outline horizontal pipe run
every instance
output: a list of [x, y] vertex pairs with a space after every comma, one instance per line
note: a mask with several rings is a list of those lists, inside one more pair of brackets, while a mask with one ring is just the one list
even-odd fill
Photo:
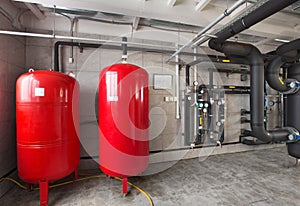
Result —
[[233, 36], [249, 28], [259, 22], [278, 12], [288, 6], [298, 1], [299, 0], [270, 0], [263, 4], [255, 10], [249, 13], [231, 24], [226, 28], [222, 30], [215, 34], [218, 38], [217, 37], [218, 41], [224, 41]]
[[176, 47], [170, 46], [157, 45], [153, 44], [149, 44], [134, 42], [127, 42], [111, 40], [99, 39], [82, 37], [66, 36], [51, 34], [32, 33], [28, 32], [21, 32], [5, 30], [0, 30], [0, 34], [11, 35], [29, 37], [49, 38], [55, 39], [70, 40], [82, 41], [95, 42], [101, 43], [120, 44], [125, 44], [139, 46], [150, 47], [157, 48], [161, 48], [176, 49]]
[[[54, 67], [57, 72], [59, 69], [59, 46], [74, 46], [82, 48], [98, 48], [105, 49], [120, 50], [121, 48], [120, 46], [108, 44], [92, 43], [73, 42], [65, 41], [58, 41], [55, 43], [54, 62]], [[131, 46], [126, 48], [128, 49], [126, 50], [131, 51], [151, 52], [158, 53], [171, 54], [175, 51], [173, 50], [161, 49], [149, 48], [135, 47]], [[182, 52], [181, 55], [190, 56], [195, 56], [201, 59], [205, 59], [207, 61], [217, 62], [217, 59], [226, 59], [226, 57], [211, 55], [202, 54], [190, 52]]]
[[192, 39], [187, 42], [186, 44], [181, 47], [173, 54], [171, 56], [167, 61], [167, 62], [174, 57], [180, 53], [181, 53], [182, 50], [188, 46], [192, 45], [193, 42], [199, 38], [203, 37], [206, 32], [208, 31], [218, 23], [226, 17], [228, 16], [235, 10], [243, 4], [245, 3], [245, 0], [239, 0], [231, 7], [227, 9], [218, 17], [201, 31]]
[[[223, 27], [212, 32], [211, 33], [216, 36], [219, 40], [220, 41], [224, 41], [245, 30], [249, 28], [259, 22], [263, 20], [294, 3], [298, 1], [296, 0], [264, 0], [256, 2], [255, 1], [256, 4], [247, 11], [228, 23]], [[196, 45], [198, 46], [202, 45], [202, 44], [210, 39], [209, 37], [205, 37]]]

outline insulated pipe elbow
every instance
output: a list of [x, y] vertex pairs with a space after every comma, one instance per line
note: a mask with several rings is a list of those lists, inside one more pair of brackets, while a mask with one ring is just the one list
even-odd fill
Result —
[[266, 69], [266, 79], [270, 87], [280, 92], [285, 92], [290, 90], [290, 88], [282, 79], [279, 75], [281, 66], [285, 63], [282, 61], [282, 57], [278, 56], [269, 64], [268, 65]]
[[297, 39], [285, 44], [284, 44], [280, 46], [276, 49], [276, 53], [281, 56], [283, 56], [287, 58], [291, 58], [294, 59], [294, 60], [299, 58], [300, 44], [300, 39]]
[[238, 56], [246, 58], [250, 64], [250, 73], [251, 71], [250, 80], [251, 89], [250, 98], [251, 122], [252, 135], [264, 142], [280, 141], [287, 140], [289, 133], [287, 130], [283, 129], [269, 132], [265, 130], [264, 125], [264, 62], [261, 54], [259, 50], [255, 47], [253, 45], [230, 42], [220, 42], [215, 39], [211, 39], [209, 43], [210, 48], [214, 49], [220, 52], [224, 53], [228, 56]]

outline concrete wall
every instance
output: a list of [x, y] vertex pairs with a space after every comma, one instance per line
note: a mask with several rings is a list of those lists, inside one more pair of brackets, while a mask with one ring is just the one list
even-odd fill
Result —
[[[149, 72], [150, 94], [150, 119], [151, 123], [150, 132], [150, 150], [153, 151], [180, 148], [184, 147], [183, 127], [184, 119], [182, 96], [180, 97], [181, 105], [180, 109], [182, 118], [179, 120], [175, 119], [175, 102], [165, 102], [164, 97], [168, 96], [175, 97], [175, 65], [165, 63], [170, 55], [150, 52], [133, 52], [129, 51], [128, 58], [128, 62], [145, 68]], [[60, 67], [64, 72], [73, 71], [80, 84], [81, 90], [80, 120], [81, 122], [80, 131], [80, 135], [82, 146], [82, 157], [87, 155], [94, 156], [98, 156], [98, 130], [95, 112], [95, 96], [97, 92], [98, 82], [98, 76], [101, 70], [107, 66], [121, 61], [122, 50], [94, 49], [84, 49], [81, 54], [79, 49], [74, 47], [73, 54], [74, 62], [69, 64], [70, 52], [70, 47], [63, 47], [60, 51], [61, 56], [60, 61]], [[249, 109], [249, 97], [246, 95], [228, 95], [225, 97], [226, 103], [225, 142], [238, 142], [241, 127], [240, 123], [240, 108]], [[34, 38], [27, 38], [26, 43], [27, 52], [26, 59], [26, 68], [32, 67], [36, 69], [46, 69], [53, 68], [53, 40]], [[241, 82], [239, 74], [214, 73], [214, 77], [215, 85], [232, 85], [249, 86], [249, 80]], [[208, 68], [213, 68], [216, 66], [210, 62], [202, 63], [191, 69], [191, 83], [193, 80], [193, 74], [196, 69], [197, 80], [202, 84], [208, 84]], [[172, 76], [172, 88], [169, 90], [157, 90], [153, 88], [153, 74], [167, 74]], [[180, 95], [186, 90], [185, 83], [185, 73], [184, 69], [180, 71]], [[193, 61], [193, 57], [187, 56], [180, 56], [181, 61], [188, 62]], [[222, 65], [222, 67], [229, 67], [227, 68], [239, 67], [239, 65]], [[87, 37], [100, 38], [110, 38], [106, 36], [96, 36], [90, 35]], [[153, 41], [154, 44], [169, 44], [164, 42]]]
[[[25, 59], [25, 38], [21, 37], [17, 37], [4, 35], [0, 35], [0, 75], [1, 79], [0, 84], [0, 153], [0, 177], [6, 174], [15, 168], [16, 168], [16, 135], [15, 112], [15, 86], [16, 80], [20, 74], [24, 73]], [[4, 16], [0, 13], [0, 29], [6, 29], [13, 30], [16, 29], [12, 26], [10, 21]], [[9, 2], [5, 1], [1, 1], [1, 6], [7, 9], [6, 11], [13, 16], [15, 12], [14, 8]], [[1, 183], [0, 192], [0, 196], [8, 189], [11, 184]]]

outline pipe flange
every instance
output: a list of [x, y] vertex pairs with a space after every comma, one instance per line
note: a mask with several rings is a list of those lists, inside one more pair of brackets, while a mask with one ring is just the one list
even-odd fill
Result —
[[298, 130], [292, 127], [283, 127], [283, 129], [285, 129], [291, 133], [288, 135], [288, 140], [291, 142], [299, 141], [300, 139], [300, 135]]
[[287, 91], [282, 93], [285, 94], [292, 94], [297, 93], [300, 89], [300, 82], [297, 82], [299, 81], [292, 79], [294, 80], [290, 80], [288, 84], [288, 86], [291, 88]]

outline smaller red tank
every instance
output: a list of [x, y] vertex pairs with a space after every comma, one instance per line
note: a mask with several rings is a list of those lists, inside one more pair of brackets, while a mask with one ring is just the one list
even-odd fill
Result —
[[16, 85], [16, 113], [17, 135], [17, 153], [18, 173], [21, 178], [30, 185], [39, 183], [40, 187], [40, 201], [41, 205], [48, 205], [48, 182], [58, 180], [74, 172], [76, 177], [80, 158], [80, 144], [78, 136], [79, 132], [79, 84], [75, 79], [62, 73], [46, 70], [36, 71], [30, 70], [29, 72], [22, 75], [18, 78]]

